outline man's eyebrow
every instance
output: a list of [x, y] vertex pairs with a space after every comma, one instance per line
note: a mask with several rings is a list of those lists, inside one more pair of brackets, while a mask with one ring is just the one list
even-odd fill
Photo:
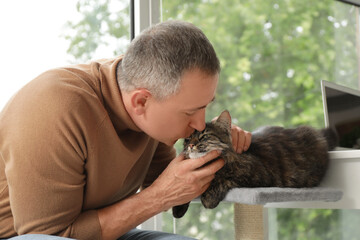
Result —
[[[206, 108], [208, 104], [194, 109], [192, 110], [198, 110]], [[212, 100], [211, 100], [209, 104], [213, 102], [214, 100], [215, 102], [215, 98], [214, 96]]]

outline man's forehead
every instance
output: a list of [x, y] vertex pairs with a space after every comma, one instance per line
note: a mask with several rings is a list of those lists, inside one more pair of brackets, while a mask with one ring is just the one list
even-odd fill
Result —
[[215, 97], [212, 98], [212, 99], [208, 104], [197, 107], [192, 108], [189, 110], [198, 110], [206, 108], [208, 105], [209, 104], [213, 102], [214, 100], [215, 102]]
[[209, 75], [205, 73], [198, 69], [193, 69], [193, 71], [190, 71], [183, 75], [182, 80], [180, 91], [174, 96], [174, 100], [181, 104], [183, 107], [183, 109], [190, 110], [204, 109], [210, 102], [214, 101], [216, 89], [218, 81], [218, 74], [213, 75]]

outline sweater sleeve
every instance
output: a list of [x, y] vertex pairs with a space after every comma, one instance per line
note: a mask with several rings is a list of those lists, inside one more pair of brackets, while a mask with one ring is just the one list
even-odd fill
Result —
[[84, 167], [87, 157], [86, 132], [83, 128], [85, 118], [89, 119], [89, 113], [80, 98], [66, 95], [66, 91], [59, 89], [46, 88], [46, 83], [38, 86], [26, 87], [10, 102], [4, 110], [0, 121], [1, 137], [0, 141], [1, 151], [5, 164], [5, 172], [8, 183], [11, 209], [14, 221], [14, 228], [18, 235], [33, 233], [56, 235], [78, 239], [101, 239], [101, 228], [96, 210], [89, 210], [83, 209], [84, 187], [86, 183], [86, 172]]
[[159, 143], [154, 155], [153, 159], [150, 165], [149, 170], [143, 183], [142, 188], [145, 188], [151, 185], [162, 172], [168, 165], [176, 156], [176, 151], [174, 147], [171, 147], [166, 145], [162, 143]]

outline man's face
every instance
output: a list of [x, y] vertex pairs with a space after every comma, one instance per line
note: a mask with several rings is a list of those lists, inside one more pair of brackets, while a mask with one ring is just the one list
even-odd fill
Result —
[[218, 74], [213, 75], [209, 75], [197, 69], [185, 72], [182, 78], [181, 89], [177, 94], [163, 101], [158, 101], [153, 98], [148, 99], [145, 116], [147, 124], [143, 128], [144, 132], [155, 139], [168, 145], [173, 145], [178, 139], [187, 137], [195, 130], [202, 131], [205, 127], [205, 109], [208, 104], [214, 100], [216, 88], [218, 83]]

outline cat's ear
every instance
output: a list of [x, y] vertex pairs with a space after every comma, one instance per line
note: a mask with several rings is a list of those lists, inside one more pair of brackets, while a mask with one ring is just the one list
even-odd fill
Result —
[[232, 122], [231, 117], [229, 111], [225, 110], [224, 110], [216, 120], [215, 124], [227, 130], [228, 131], [232, 130], [231, 129], [231, 124]]

